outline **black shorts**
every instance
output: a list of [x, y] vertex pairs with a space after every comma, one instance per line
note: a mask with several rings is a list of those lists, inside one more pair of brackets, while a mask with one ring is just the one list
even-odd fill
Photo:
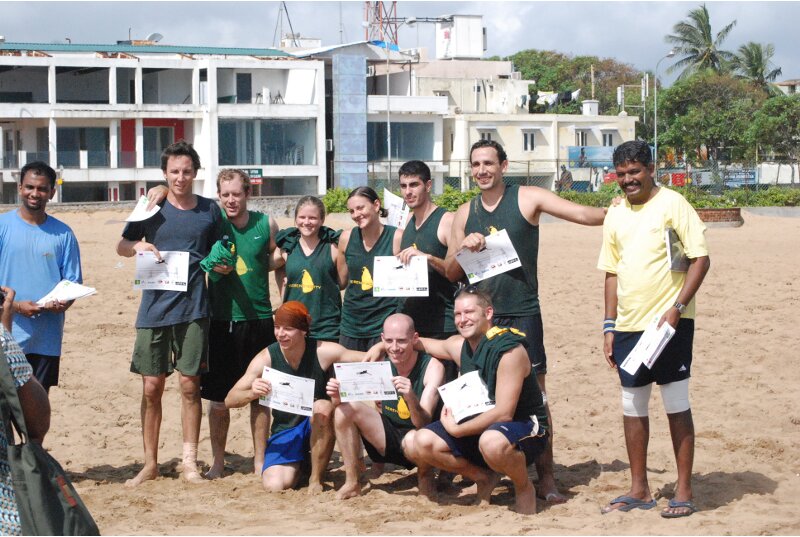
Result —
[[377, 343], [381, 341], [381, 337], [380, 336], [369, 338], [356, 338], [340, 334], [339, 339], [339, 344], [350, 350], [365, 352]]
[[525, 333], [528, 346], [526, 350], [531, 364], [537, 375], [543, 375], [547, 373], [547, 361], [543, 338], [543, 326], [541, 314], [536, 314], [529, 316], [516, 317], [500, 316], [495, 316], [493, 320], [494, 325], [505, 328], [514, 328]]
[[375, 447], [362, 437], [363, 444], [371, 460], [378, 463], [389, 463], [411, 469], [417, 466], [414, 463], [408, 460], [405, 456], [402, 449], [402, 441], [406, 434], [414, 428], [401, 428], [396, 426], [385, 416], [381, 414], [386, 446], [384, 455], [381, 455]]
[[639, 340], [643, 332], [614, 332], [613, 357], [617, 365], [617, 370], [623, 387], [641, 387], [655, 382], [659, 385], [671, 383], [689, 378], [691, 369], [694, 327], [694, 320], [681, 318], [673, 338], [672, 337], [650, 370], [642, 364], [633, 376], [624, 371], [620, 366]]
[[201, 398], [221, 403], [235, 383], [244, 375], [251, 360], [262, 350], [275, 341], [273, 318], [242, 321], [229, 321], [211, 320], [209, 335], [209, 356], [208, 371], [201, 376]]
[[[500, 422], [490, 425], [485, 431], [495, 430], [501, 432], [509, 442], [525, 455], [526, 466], [532, 464], [544, 451], [547, 445], [549, 434], [546, 430], [533, 436], [534, 423], [530, 420], [522, 421]], [[480, 435], [476, 435], [456, 438], [451, 436], [446, 430], [440, 420], [425, 426], [444, 440], [454, 457], [463, 457], [471, 463], [484, 468], [489, 468], [480, 451], [479, 446]]]
[[60, 367], [60, 356], [54, 356], [31, 353], [25, 355], [33, 370], [33, 375], [46, 390], [53, 386], [57, 386], [58, 382]]

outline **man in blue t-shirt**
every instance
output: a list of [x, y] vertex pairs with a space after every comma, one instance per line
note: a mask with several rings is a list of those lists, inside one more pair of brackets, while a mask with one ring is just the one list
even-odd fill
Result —
[[127, 224], [117, 247], [117, 254], [130, 257], [149, 251], [158, 260], [162, 260], [161, 251], [189, 252], [187, 291], [159, 290], [144, 290], [136, 322], [137, 332], [130, 371], [141, 375], [143, 381], [142, 422], [145, 457], [144, 467], [137, 476], [127, 481], [125, 485], [134, 486], [158, 476], [158, 447], [161, 418], [161, 400], [167, 375], [178, 369], [181, 396], [183, 435], [183, 478], [190, 482], [202, 482], [196, 463], [202, 409], [200, 397], [200, 375], [207, 367], [209, 319], [207, 290], [204, 273], [200, 264], [218, 238], [221, 215], [218, 205], [212, 200], [193, 194], [192, 186], [200, 166], [199, 156], [190, 144], [180, 141], [165, 148], [161, 158], [161, 166], [169, 191], [160, 211], [146, 220]]
[[15, 289], [13, 333], [32, 367], [34, 375], [47, 390], [58, 384], [59, 369], [65, 312], [73, 303], [54, 300], [40, 306], [35, 302], [48, 294], [62, 279], [82, 283], [82, 277], [78, 242], [70, 227], [46, 213], [46, 206], [55, 194], [56, 172], [44, 162], [36, 161], [26, 165], [21, 169], [19, 189], [20, 208], [0, 215], [0, 284]]

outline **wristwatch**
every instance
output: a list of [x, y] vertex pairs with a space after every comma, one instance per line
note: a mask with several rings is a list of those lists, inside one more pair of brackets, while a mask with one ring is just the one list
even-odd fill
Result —
[[685, 312], [687, 306], [679, 302], [677, 302], [672, 306], [677, 309], [681, 315]]

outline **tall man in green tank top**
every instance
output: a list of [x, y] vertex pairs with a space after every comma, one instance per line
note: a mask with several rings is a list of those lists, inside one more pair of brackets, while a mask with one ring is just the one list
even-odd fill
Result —
[[406, 265], [413, 256], [423, 256], [427, 258], [429, 276], [429, 297], [410, 297], [403, 302], [399, 310], [412, 318], [420, 336], [444, 339], [456, 333], [453, 317], [453, 296], [457, 286], [445, 277], [445, 261], [454, 214], [434, 204], [431, 198], [432, 179], [429, 167], [422, 161], [415, 160], [404, 163], [399, 170], [400, 190], [406, 204], [413, 214], [403, 231], [399, 259]]
[[439, 400], [438, 387], [444, 383], [444, 368], [441, 362], [415, 350], [418, 339], [413, 320], [406, 314], [394, 314], [385, 319], [381, 338], [391, 365], [393, 376], [392, 381], [399, 396], [397, 400], [383, 400], [380, 412], [374, 406], [358, 403], [340, 403], [339, 382], [336, 378], [328, 380], [327, 393], [336, 407], [334, 415], [334, 427], [345, 467], [346, 481], [337, 494], [337, 499], [347, 499], [361, 494], [359, 454], [362, 440], [371, 460], [378, 463], [388, 462], [410, 469], [414, 467], [413, 438], [416, 430], [427, 425], [434, 419]]
[[[455, 258], [457, 252], [465, 248], [475, 252], [485, 248], [485, 236], [505, 229], [522, 263], [521, 267], [479, 282], [478, 287], [492, 297], [494, 304], [494, 322], [496, 326], [514, 328], [526, 334], [528, 344], [527, 352], [542, 391], [546, 392], [545, 378], [547, 370], [538, 289], [537, 271], [539, 220], [541, 214], [546, 213], [565, 220], [586, 225], [603, 225], [605, 209], [588, 207], [570, 202], [545, 189], [534, 186], [506, 186], [502, 178], [508, 166], [507, 156], [501, 145], [493, 141], [481, 140], [472, 145], [470, 154], [471, 172], [481, 192], [476, 198], [460, 206], [455, 215], [445, 264], [446, 274], [450, 282], [464, 277], [464, 271]], [[553, 473], [552, 436], [546, 451], [535, 461], [540, 480], [538, 489], [539, 497], [557, 504], [567, 500], [558, 492]]]

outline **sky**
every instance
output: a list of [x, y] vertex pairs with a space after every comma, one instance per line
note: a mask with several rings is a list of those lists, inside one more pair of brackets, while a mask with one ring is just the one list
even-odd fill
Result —
[[[553, 50], [569, 54], [608, 57], [633, 65], [637, 69], [653, 71], [657, 63], [671, 48], [663, 38], [701, 2], [630, 2], [584, 1], [475, 2], [399, 1], [396, 8], [398, 17], [435, 17], [457, 13], [482, 16], [488, 39], [487, 56], [504, 56], [529, 48]], [[261, 47], [269, 48], [278, 44], [281, 2], [263, 1], [241, 2], [150, 2], [16, 2], [0, 0], [0, 34], [9, 42], [41, 42], [110, 43], [129, 38], [142, 39], [154, 32], [164, 35], [161, 44], [184, 45]], [[775, 48], [774, 64], [784, 70], [779, 80], [800, 79], [800, 56], [798, 52], [797, 23], [800, 18], [800, 2], [711, 1], [707, 3], [714, 34], [734, 19], [737, 23], [724, 43], [723, 48], [733, 51], [746, 42], [773, 43]], [[288, 18], [282, 17], [283, 33], [289, 32], [289, 20], [293, 30], [305, 37], [319, 38], [326, 45], [364, 40], [364, 1], [327, 2], [287, 1]], [[434, 53], [434, 24], [418, 24], [414, 27], [402, 26], [398, 34], [401, 48], [428, 47], [431, 58]], [[676, 58], [663, 61], [658, 72], [667, 85], [679, 74], [664, 72]]]

